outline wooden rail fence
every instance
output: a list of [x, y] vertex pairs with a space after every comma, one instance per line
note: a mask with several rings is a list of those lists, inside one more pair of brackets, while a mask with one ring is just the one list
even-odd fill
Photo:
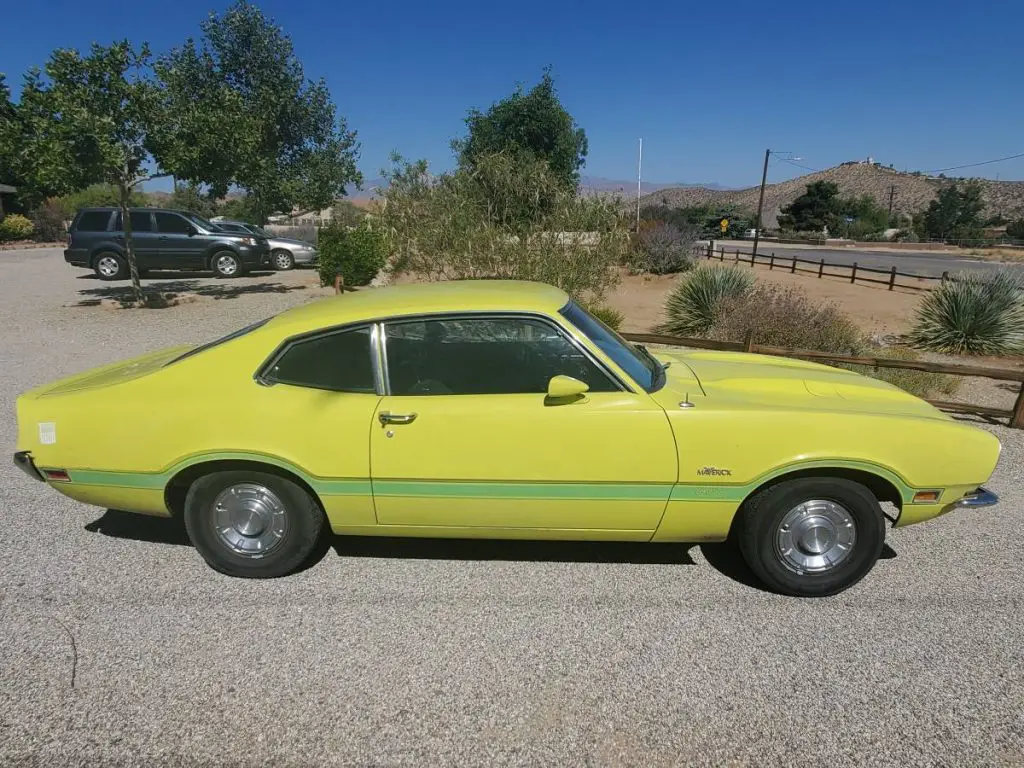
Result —
[[1011, 428], [1024, 429], [1024, 370], [897, 359], [853, 356], [809, 350], [789, 349], [752, 343], [752, 334], [748, 334], [745, 342], [732, 342], [654, 334], [623, 333], [626, 339], [634, 342], [724, 351], [734, 351], [795, 358], [830, 363], [842, 363], [866, 366], [874, 369], [885, 368], [913, 370], [967, 377], [979, 377], [1016, 382], [1021, 385], [1012, 409], [1006, 410], [971, 404], [929, 399], [929, 403], [942, 410], [982, 416], [989, 418], [1005, 418]]
[[[770, 270], [779, 269], [793, 273], [797, 272], [815, 274], [818, 278], [827, 277], [849, 278], [851, 285], [859, 282], [886, 285], [891, 292], [896, 287], [913, 290], [926, 291], [931, 290], [930, 286], [915, 284], [910, 285], [896, 282], [898, 277], [929, 281], [942, 281], [951, 279], [947, 270], [940, 276], [919, 275], [899, 272], [895, 266], [885, 269], [862, 266], [855, 262], [851, 265], [826, 262], [824, 258], [817, 260], [801, 258], [795, 255], [787, 257], [777, 256], [772, 251], [767, 255], [742, 251], [737, 248], [730, 254], [722, 247], [716, 249], [713, 241], [706, 246], [697, 246], [694, 250], [698, 257], [712, 260], [716, 258], [723, 263], [731, 261], [736, 264], [748, 264], [753, 268], [755, 264], [767, 264]], [[849, 273], [825, 272], [826, 268], [833, 269], [849, 270]], [[868, 276], [873, 275], [885, 275], [886, 279]]]

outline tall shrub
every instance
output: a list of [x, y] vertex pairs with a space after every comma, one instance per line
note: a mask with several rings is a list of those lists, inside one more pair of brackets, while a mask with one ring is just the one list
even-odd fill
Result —
[[320, 228], [318, 235], [318, 268], [321, 284], [325, 286], [333, 284], [336, 275], [341, 274], [345, 286], [364, 286], [370, 283], [385, 265], [387, 252], [384, 238], [380, 232], [373, 229], [367, 224], [354, 228], [332, 223]]
[[917, 310], [915, 325], [909, 335], [910, 343], [919, 348], [943, 352], [1000, 355], [1024, 352], [1024, 302], [1021, 295], [1024, 284], [1016, 274], [1004, 270], [991, 274], [963, 273], [950, 280], [945, 281], [923, 298]]

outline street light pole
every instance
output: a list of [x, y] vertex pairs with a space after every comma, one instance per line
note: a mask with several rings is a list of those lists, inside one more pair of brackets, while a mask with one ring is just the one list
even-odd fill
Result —
[[770, 149], [766, 149], [761, 183], [760, 188], [758, 207], [756, 217], [752, 259], [756, 257], [760, 236], [762, 221], [762, 215], [764, 195], [768, 168], [771, 151]]
[[636, 230], [638, 234], [640, 230], [640, 208], [641, 186], [642, 156], [642, 137], [639, 141], [638, 168], [637, 197], [636, 220]]

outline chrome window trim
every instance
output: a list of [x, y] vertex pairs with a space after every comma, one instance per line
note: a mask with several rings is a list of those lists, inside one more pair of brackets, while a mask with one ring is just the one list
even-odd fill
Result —
[[376, 361], [375, 346], [373, 342], [374, 330], [379, 323], [360, 321], [351, 324], [318, 329], [289, 337], [280, 343], [266, 360], [262, 363], [253, 376], [255, 382], [266, 387], [282, 384], [310, 389], [351, 394], [372, 394], [355, 390], [341, 390], [302, 384], [282, 382], [267, 378], [265, 374], [296, 344], [349, 332], [369, 329], [368, 340], [368, 352], [374, 377], [374, 396], [380, 396], [381, 392]]
[[383, 347], [382, 343], [383, 333], [383, 324], [374, 322], [372, 325], [370, 336], [370, 346], [371, 362], [374, 374], [375, 387], [378, 395], [382, 395], [386, 393], [387, 383], [385, 365], [383, 359]]
[[[393, 317], [377, 321], [382, 329], [380, 340], [385, 386], [384, 391], [385, 395], [392, 395], [387, 365], [387, 325], [435, 320], [482, 319], [530, 319], [537, 320], [551, 327], [574, 347], [602, 373], [607, 377], [617, 390], [635, 393], [633, 389], [624, 383], [621, 378], [596, 356], [562, 324], [550, 316], [540, 313], [525, 311], [502, 311], [477, 310], [473, 311], [440, 312]], [[405, 395], [409, 397], [424, 396], [436, 397], [438, 395]], [[499, 396], [513, 393], [494, 393]], [[455, 394], [446, 396], [466, 396]]]

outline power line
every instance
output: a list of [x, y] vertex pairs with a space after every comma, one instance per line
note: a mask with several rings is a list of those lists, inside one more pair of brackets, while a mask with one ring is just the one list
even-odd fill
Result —
[[814, 172], [820, 172], [820, 169], [813, 168], [808, 166], [802, 165], [789, 159], [780, 157], [776, 159], [802, 169], [807, 170]]
[[937, 169], [921, 171], [929, 174], [975, 167], [991, 164], [1024, 157], [1024, 152], [987, 161], [975, 163], [955, 166]]

